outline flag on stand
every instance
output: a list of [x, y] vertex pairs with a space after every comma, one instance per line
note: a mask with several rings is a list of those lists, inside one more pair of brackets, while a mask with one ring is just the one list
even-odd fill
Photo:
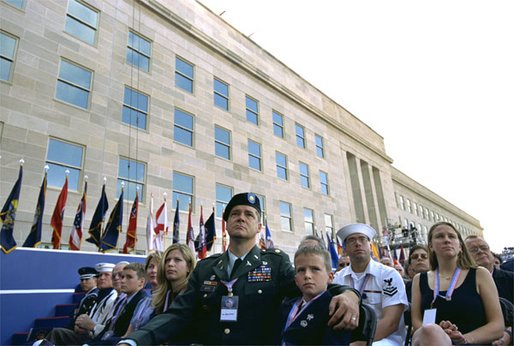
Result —
[[154, 230], [153, 209], [153, 194], [151, 197], [149, 209], [149, 213], [147, 217], [146, 231], [147, 241], [147, 246], [148, 252], [154, 250]]
[[[221, 223], [222, 229], [222, 250], [224, 253], [227, 249], [228, 245], [228, 243], [226, 228], [225, 221], [222, 217]], [[223, 215], [223, 212], [222, 213]]]
[[51, 225], [53, 229], [52, 237], [53, 249], [60, 249], [61, 244], [61, 240], [63, 221], [64, 214], [67, 197], [68, 189], [68, 176], [66, 175], [65, 181], [57, 200], [51, 219]]
[[45, 172], [44, 178], [41, 186], [39, 194], [31, 230], [24, 243], [22, 247], [32, 247], [36, 248], [41, 242], [42, 232], [42, 220], [44, 211], [46, 191], [47, 185], [47, 173]]
[[372, 247], [372, 256], [376, 261], [380, 261], [381, 257], [379, 251], [379, 249], [376, 243], [374, 242], [371, 243]]
[[215, 209], [213, 206], [212, 211], [212, 212], [210, 216], [205, 223], [205, 229], [206, 237], [205, 235], [206, 241], [207, 251], [211, 251], [211, 250], [216, 239], [215, 217]]
[[265, 229], [261, 229], [261, 231], [259, 233], [259, 248], [262, 250], [266, 250]]
[[399, 258], [399, 262], [403, 265], [405, 261], [405, 255], [404, 251], [403, 244], [401, 244], [400, 254]]
[[131, 210], [129, 218], [129, 222], [127, 230], [126, 240], [123, 249], [123, 253], [127, 254], [134, 249], [137, 241], [137, 225], [138, 203], [139, 203], [138, 198], [138, 193], [136, 190], [136, 195]]
[[343, 255], [343, 248], [341, 243], [339, 237], [338, 238], [336, 234], [337, 251], [338, 255], [341, 256]]
[[176, 243], [178, 243], [180, 239], [179, 228], [180, 224], [179, 213], [179, 200], [177, 199], [175, 212], [173, 228], [173, 244]]
[[338, 266], [338, 256], [335, 243], [334, 242], [328, 233], [327, 231], [326, 234], [328, 242], [328, 249], [330, 254], [332, 265], [332, 269], [335, 270]]
[[165, 199], [163, 203], [159, 208], [156, 213], [155, 220], [155, 226], [154, 231], [155, 235], [154, 240], [154, 249], [160, 252], [164, 251], [164, 238], [168, 231], [169, 223], [168, 225], [167, 208], [167, 204]]
[[196, 251], [195, 252], [194, 236], [194, 232], [192, 224], [192, 207], [190, 202], [189, 207], [188, 224], [186, 236], [186, 244], [190, 247], [194, 254]]
[[271, 232], [268, 226], [267, 220], [266, 219], [265, 226], [265, 241], [266, 249], [269, 249], [274, 247], [274, 241], [273, 243]]
[[101, 239], [100, 248], [101, 251], [104, 252], [108, 250], [116, 249], [119, 234], [122, 230], [123, 216], [123, 188], [122, 188], [120, 196], [117, 202], [112, 211], [108, 221]]
[[207, 253], [206, 238], [206, 233], [203, 220], [203, 206], [201, 206], [201, 209], [199, 225], [199, 233], [197, 237], [197, 241], [195, 242], [196, 250], [198, 254], [198, 258], [200, 259], [204, 259], [205, 258]]
[[82, 239], [83, 231], [82, 233], [83, 227], [83, 222], [85, 218], [86, 208], [87, 183], [87, 182], [86, 180], [84, 187], [83, 195], [79, 203], [76, 214], [74, 220], [72, 229], [69, 238], [69, 246], [70, 250], [80, 250]]
[[102, 227], [104, 220], [105, 214], [109, 207], [108, 200], [105, 191], [105, 183], [102, 188], [101, 196], [94, 213], [88, 232], [90, 236], [86, 241], [95, 244], [99, 249], [101, 244], [100, 244], [102, 233]]
[[14, 239], [13, 235], [15, 218], [16, 218], [16, 212], [18, 205], [23, 175], [23, 167], [21, 164], [20, 166], [18, 178], [13, 187], [0, 213], [0, 218], [2, 221], [2, 227], [0, 231], [0, 244], [4, 253], [8, 254], [15, 249], [17, 245]]

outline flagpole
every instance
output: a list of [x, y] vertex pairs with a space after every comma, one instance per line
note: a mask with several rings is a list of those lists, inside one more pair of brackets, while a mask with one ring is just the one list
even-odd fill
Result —
[[[122, 253], [122, 248], [118, 245], [120, 244], [119, 237], [119, 233], [118, 236], [118, 241], [116, 243], [116, 247], [117, 253]], [[121, 195], [123, 195], [125, 183], [123, 180], [121, 183]], [[121, 201], [121, 204], [125, 203], [123, 202], [125, 201]]]
[[[163, 237], [164, 239], [163, 250], [164, 252], [167, 248], [167, 239], [166, 241], [167, 232], [166, 227], [168, 226], [167, 223], [169, 222], [166, 222], [165, 226], [164, 224], [163, 234], [164, 232]], [[166, 205], [167, 201], [166, 200], [167, 194], [165, 191], [163, 194], [163, 197], [165, 205]], [[165, 206], [164, 211], [166, 214], [164, 219], [167, 220], [167, 206], [166, 208]]]

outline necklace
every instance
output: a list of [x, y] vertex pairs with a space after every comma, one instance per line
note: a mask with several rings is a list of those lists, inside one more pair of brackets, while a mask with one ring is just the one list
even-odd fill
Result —
[[449, 276], [443, 276], [443, 274], [439, 274], [439, 275], [442, 279], [449, 280], [447, 281], [451, 280], [452, 276], [451, 275]]

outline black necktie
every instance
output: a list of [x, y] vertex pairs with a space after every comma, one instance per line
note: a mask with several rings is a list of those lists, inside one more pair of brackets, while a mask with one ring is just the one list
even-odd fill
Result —
[[231, 277], [231, 279], [233, 278], [236, 272], [238, 267], [241, 265], [242, 261], [240, 258], [237, 258], [233, 266], [230, 277]]

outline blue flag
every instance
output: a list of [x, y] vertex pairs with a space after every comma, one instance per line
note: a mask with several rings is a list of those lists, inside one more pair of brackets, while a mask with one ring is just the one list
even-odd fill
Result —
[[105, 230], [101, 240], [100, 249], [103, 252], [117, 248], [117, 243], [119, 234], [122, 230], [123, 212], [123, 188], [122, 190], [119, 199], [111, 213], [110, 217], [105, 228]]
[[15, 249], [17, 245], [15, 241], [13, 236], [14, 226], [18, 204], [21, 188], [23, 173], [23, 166], [20, 165], [19, 174], [18, 178], [13, 187], [0, 213], [0, 218], [3, 222], [2, 227], [0, 233], [0, 244], [4, 253], [8, 254]]
[[206, 236], [205, 234], [206, 241], [207, 251], [211, 251], [213, 245], [216, 238], [215, 217], [215, 212], [213, 207], [213, 211], [212, 213], [205, 223], [204, 228], [205, 226], [205, 230]]
[[47, 184], [47, 176], [46, 172], [40, 189], [40, 190], [33, 222], [31, 230], [24, 243], [22, 247], [37, 247], [41, 243], [42, 231], [42, 220], [44, 211], [45, 203], [45, 199]]
[[107, 197], [105, 191], [105, 183], [102, 188], [101, 196], [91, 221], [90, 227], [88, 232], [90, 236], [86, 241], [94, 244], [100, 248], [100, 243], [102, 232], [102, 226], [104, 219], [105, 214], [109, 207]]
[[177, 198], [175, 213], [173, 227], [173, 243], [178, 243], [180, 238], [179, 237], [179, 228], [180, 224], [179, 215], [179, 201]]
[[335, 243], [327, 232], [326, 234], [328, 241], [328, 249], [330, 253], [332, 265], [332, 269], [334, 269], [335, 270], [338, 266], [338, 256]]

